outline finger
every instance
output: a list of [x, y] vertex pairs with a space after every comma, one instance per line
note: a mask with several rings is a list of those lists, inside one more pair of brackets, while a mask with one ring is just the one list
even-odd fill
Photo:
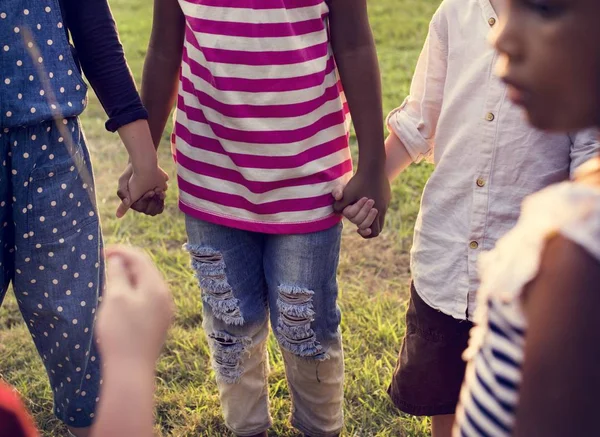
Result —
[[[353, 221], [355, 224], [360, 225], [366, 220], [374, 206], [374, 201], [370, 200], [368, 200], [364, 205], [358, 212], [355, 217]], [[365, 227], [366, 228], [370, 227], [370, 225]]]
[[154, 201], [150, 203], [147, 209], [146, 214], [150, 215], [151, 216], [155, 216], [161, 213], [164, 209], [164, 202], [155, 199]]
[[352, 223], [355, 223], [355, 219], [358, 214], [361, 210], [369, 201], [369, 199], [365, 198], [361, 198], [359, 201], [354, 204], [347, 207], [343, 209], [343, 215], [348, 219], [352, 221]]
[[375, 220], [372, 225], [370, 229], [371, 229], [371, 234], [366, 238], [374, 238], [378, 236], [380, 232], [379, 220]]
[[118, 218], [122, 218], [127, 212], [130, 208], [130, 204], [131, 202], [129, 198], [124, 198], [121, 203], [118, 207], [116, 213], [116, 217]]
[[107, 281], [106, 294], [108, 298], [114, 293], [131, 288], [131, 281], [127, 269], [125, 261], [121, 256], [116, 254], [107, 258]]
[[151, 259], [144, 251], [132, 247], [124, 246], [113, 246], [107, 250], [107, 256], [110, 261], [111, 257], [117, 256], [123, 260], [132, 286], [142, 290], [148, 287], [143, 284], [155, 284], [163, 280]]
[[332, 192], [332, 195], [336, 201], [341, 201], [343, 198], [343, 191], [344, 187], [341, 185], [339, 185], [335, 187]]
[[362, 237], [364, 238], [368, 238], [371, 234], [372, 233], [371, 229], [357, 229], [357, 233]]
[[378, 210], [374, 208], [373, 208], [368, 211], [367, 216], [358, 227], [359, 229], [364, 230], [370, 229], [371, 226], [376, 219], [378, 215]]

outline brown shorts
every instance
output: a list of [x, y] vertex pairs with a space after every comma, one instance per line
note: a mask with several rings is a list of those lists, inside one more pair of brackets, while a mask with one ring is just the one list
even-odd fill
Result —
[[430, 416], [454, 414], [458, 401], [466, 366], [461, 356], [468, 344], [469, 332], [473, 323], [456, 319], [430, 307], [420, 297], [412, 283], [409, 306], [406, 316], [406, 333], [392, 381], [388, 392], [394, 403], [400, 410], [408, 414], [418, 416]]

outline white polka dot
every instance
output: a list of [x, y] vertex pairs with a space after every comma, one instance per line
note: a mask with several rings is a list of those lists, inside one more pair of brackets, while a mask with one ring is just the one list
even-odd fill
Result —
[[61, 87], [60, 90], [61, 93], [64, 93], [65, 92], [65, 88], [63, 87]]
[[63, 27], [63, 23], [61, 22], [60, 21], [57, 25], [58, 28], [62, 28]]
[[68, 264], [67, 266], [66, 264], [62, 266], [63, 271], [64, 270], [67, 270], [68, 268]]
[[79, 273], [75, 273], [74, 276], [74, 278], [79, 278], [80, 274], [79, 276]]
[[23, 63], [21, 60], [17, 60], [16, 65], [20, 67], [21, 65], [22, 67]]
[[41, 63], [39, 64], [43, 63], [43, 58], [41, 57], [38, 58], [38, 63]]
[[33, 107], [30, 109], [31, 113], [35, 113], [36, 111], [37, 110]]
[[79, 86], [78, 84], [76, 87], [76, 90], [80, 90], [81, 88], [80, 84]]
[[53, 41], [49, 39], [47, 42], [47, 43], [50, 47], [53, 43]]
[[43, 188], [41, 187], [37, 189], [38, 194], [39, 193], [42, 193], [43, 192]]
[[6, 44], [3, 48], [5, 52], [8, 52], [10, 49], [11, 48], [7, 45]]
[[1, 13], [0, 14], [0, 18], [5, 19], [7, 16], [7, 14], [3, 12]]
[[70, 296], [72, 294], [71, 290], [68, 290], [65, 292], [67, 296]]
[[74, 227], [75, 226], [77, 225], [77, 221], [75, 220], [74, 219], [72, 223]]
[[7, 111], [6, 114], [7, 117], [12, 117], [12, 113], [11, 111]]
[[64, 56], [62, 55], [63, 54], [59, 55], [59, 61], [63, 61], [64, 60]]
[[54, 253], [53, 252], [49, 252], [48, 255], [48, 256], [52, 258], [53, 256], [54, 258]]
[[42, 96], [46, 95], [45, 94], [45, 91], [44, 90], [40, 90], [39, 94]]
[[49, 75], [50, 78], [53, 78], [54, 76], [53, 72], [50, 72]]
[[19, 33], [20, 32], [20, 28], [19, 27], [15, 27], [14, 30], [15, 33]]
[[23, 10], [24, 15], [29, 15], [29, 10], [28, 9], [24, 9], [24, 12]]
[[[63, 307], [61, 306], [60, 305], [57, 309], [58, 312], [62, 312], [63, 311]], [[66, 336], [65, 337], [66, 339]]]
[[77, 319], [73, 319], [72, 322], [75, 326], [78, 322], [78, 320]]
[[33, 81], [34, 80], [34, 76], [32, 75], [29, 76], [29, 81]]
[[44, 222], [45, 221], [45, 217], [43, 216], [41, 216], [39, 220], [41, 221], [39, 222]]
[[52, 207], [55, 207], [57, 203], [56, 201], [52, 201], [51, 204]]
[[47, 13], [51, 12], [51, 9], [48, 5], [45, 9], [45, 10]]
[[[33, 42], [30, 41], [30, 43], [29, 41], [27, 45], [29, 48], [33, 48]], [[38, 29], [42, 28], [40, 27], [42, 26], [38, 24]]]
[[17, 96], [19, 100], [22, 100], [23, 96], [20, 92]]

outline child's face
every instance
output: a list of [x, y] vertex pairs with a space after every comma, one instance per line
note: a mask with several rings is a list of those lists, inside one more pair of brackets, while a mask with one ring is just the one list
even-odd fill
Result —
[[500, 76], [509, 84], [509, 94], [512, 100], [525, 108], [531, 123], [541, 129], [568, 131], [600, 124], [600, 0], [510, 0], [495, 44], [501, 56], [498, 68]]

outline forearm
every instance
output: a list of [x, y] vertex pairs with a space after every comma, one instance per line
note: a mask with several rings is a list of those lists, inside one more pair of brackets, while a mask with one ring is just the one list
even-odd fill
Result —
[[361, 46], [336, 54], [336, 61], [344, 90], [347, 99], [358, 141], [359, 155], [358, 172], [362, 169], [383, 169], [385, 161], [384, 132], [382, 125], [383, 117], [381, 91], [381, 83], [376, 52], [372, 39], [369, 34], [369, 39]]
[[139, 163], [151, 164], [153, 166], [158, 165], [156, 151], [152, 146], [153, 144], [148, 122], [145, 120], [137, 120], [118, 129], [119, 135], [128, 152], [129, 158], [135, 170]]
[[392, 133], [388, 136], [385, 142], [386, 155], [385, 172], [388, 179], [391, 182], [413, 162], [411, 157], [403, 143], [396, 134]]
[[146, 59], [144, 70], [142, 90], [142, 100], [148, 112], [149, 117], [148, 120], [151, 137], [154, 145], [158, 148], [166, 125], [170, 114], [176, 100], [178, 88], [178, 75], [181, 62], [181, 57], [177, 58], [171, 55], [166, 55], [157, 50], [150, 50]]
[[140, 437], [153, 437], [154, 381], [154, 369], [146, 363], [139, 363], [135, 361], [124, 362], [118, 358], [112, 362], [107, 358], [103, 376], [103, 383], [97, 415], [97, 418], [92, 431], [92, 437], [129, 437], [133, 436]]

